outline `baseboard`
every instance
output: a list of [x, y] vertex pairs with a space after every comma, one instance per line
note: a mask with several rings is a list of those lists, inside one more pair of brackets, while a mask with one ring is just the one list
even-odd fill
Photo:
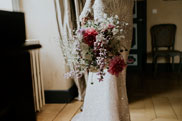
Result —
[[[166, 63], [161, 63], [157, 64], [158, 68], [157, 66], [157, 71], [160, 72], [172, 72], [172, 64]], [[152, 63], [147, 63], [143, 69], [143, 71], [148, 72], [153, 72], [154, 68]], [[173, 72], [178, 72], [179, 70], [179, 64], [175, 63], [174, 65], [174, 69]], [[180, 70], [181, 72], [181, 69]]]
[[45, 90], [45, 102], [48, 103], [69, 103], [78, 95], [77, 88], [74, 84], [70, 89], [66, 90]]
[[[70, 89], [66, 90], [45, 90], [45, 99], [46, 103], [70, 103], [78, 94], [77, 88], [74, 84]], [[172, 71], [171, 66], [172, 68], [171, 64], [159, 63], [161, 64], [158, 64], [157, 72], [170, 72]], [[143, 67], [142, 71], [145, 72], [153, 72], [153, 65], [152, 63], [148, 63], [144, 65], [146, 66], [144, 67]], [[172, 72], [178, 72], [179, 66], [180, 65], [175, 63], [174, 66], [174, 71]], [[134, 72], [138, 72], [137, 70]]]

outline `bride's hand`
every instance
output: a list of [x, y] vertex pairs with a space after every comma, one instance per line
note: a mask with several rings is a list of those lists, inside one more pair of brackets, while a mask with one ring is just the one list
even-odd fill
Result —
[[94, 17], [89, 13], [87, 17], [82, 18], [81, 25], [81, 26], [85, 25], [88, 20], [93, 20]]
[[85, 16], [83, 19], [82, 17], [81, 26], [84, 26], [88, 20], [87, 16], [86, 18]]

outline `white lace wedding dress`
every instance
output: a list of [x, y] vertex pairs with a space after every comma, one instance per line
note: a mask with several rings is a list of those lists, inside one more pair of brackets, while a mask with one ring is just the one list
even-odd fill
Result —
[[[126, 69], [117, 77], [112, 75], [105, 70], [106, 74], [103, 81], [101, 82], [98, 81], [98, 75], [94, 72], [89, 72], [88, 80], [87, 84], [86, 93], [84, 101], [83, 110], [82, 112], [73, 117], [72, 121], [130, 121], [130, 118], [128, 106], [128, 102], [126, 90]], [[84, 7], [82, 14], [81, 13], [80, 19], [88, 15], [89, 12], [93, 12], [94, 18], [95, 19], [99, 19], [103, 18], [103, 14], [105, 13], [109, 15], [118, 15], [120, 19], [120, 20], [125, 21], [129, 23], [129, 25], [126, 31], [125, 40], [121, 41], [125, 46], [129, 48], [131, 43], [132, 33], [132, 24], [133, 14], [132, 16], [133, 8], [133, 0], [87, 0]], [[125, 61], [127, 61], [128, 51], [123, 54]]]

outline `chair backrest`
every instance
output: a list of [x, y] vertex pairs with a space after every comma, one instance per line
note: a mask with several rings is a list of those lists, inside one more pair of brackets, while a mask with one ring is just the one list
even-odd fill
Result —
[[168, 47], [166, 48], [174, 50], [175, 36], [176, 32], [176, 28], [177, 28], [175, 24], [157, 24], [159, 25], [155, 25], [151, 27], [151, 33], [152, 43], [152, 47], [153, 51], [158, 50], [158, 48], [163, 47]]

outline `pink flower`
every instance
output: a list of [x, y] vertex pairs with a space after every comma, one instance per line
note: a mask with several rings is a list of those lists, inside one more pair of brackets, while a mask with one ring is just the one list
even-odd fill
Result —
[[81, 33], [83, 35], [85, 33], [85, 29], [80, 29], [79, 28], [78, 33]]
[[116, 56], [110, 61], [109, 66], [109, 70], [107, 71], [113, 75], [116, 75], [118, 78], [119, 74], [119, 73], [123, 71], [124, 67], [126, 67], [126, 65], [124, 61], [125, 60], [120, 57], [120, 56]]
[[109, 24], [108, 27], [109, 29], [113, 29], [115, 26], [111, 24]]
[[93, 28], [90, 28], [86, 29], [83, 35], [84, 41], [84, 43], [88, 44], [88, 46], [93, 47], [95, 40], [96, 42], [96, 37], [98, 34], [98, 32]]

